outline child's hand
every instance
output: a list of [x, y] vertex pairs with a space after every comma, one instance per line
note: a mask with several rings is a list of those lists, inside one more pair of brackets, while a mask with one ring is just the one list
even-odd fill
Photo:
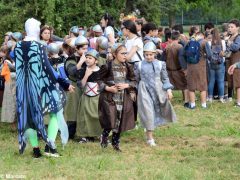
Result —
[[236, 65], [234, 64], [230, 66], [228, 70], [229, 75], [232, 75], [236, 67]]
[[117, 89], [119, 90], [123, 90], [129, 88], [129, 84], [125, 83], [120, 83], [116, 84]]
[[86, 57], [84, 53], [83, 53], [80, 59], [81, 62], [85, 62], [86, 61]]
[[83, 54], [80, 59], [77, 65], [76, 65], [78, 70], [81, 69], [82, 65], [86, 60], [86, 56]]
[[70, 93], [73, 93], [75, 91], [75, 87], [71, 85], [70, 84], [68, 89]]
[[167, 91], [167, 96], [170, 101], [173, 97], [172, 91], [173, 90], [169, 89]]
[[233, 42], [234, 41], [228, 40], [227, 43], [228, 48]]
[[110, 86], [112, 87], [107, 86], [106, 85], [105, 90], [109, 92], [116, 93], [118, 92], [118, 90], [116, 86]]
[[137, 96], [136, 98], [136, 93], [130, 93], [130, 97], [134, 103], [135, 101], [136, 103]]

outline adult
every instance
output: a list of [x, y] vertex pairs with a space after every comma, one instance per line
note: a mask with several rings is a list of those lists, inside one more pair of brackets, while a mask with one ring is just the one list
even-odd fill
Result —
[[45, 25], [41, 28], [40, 33], [40, 40], [44, 41], [47, 45], [48, 44], [52, 43], [51, 36], [51, 28], [49, 26]]
[[127, 20], [122, 23], [121, 29], [123, 32], [123, 34], [126, 38], [125, 46], [126, 46], [128, 53], [126, 57], [128, 62], [133, 63], [135, 63], [143, 60], [143, 43], [141, 38], [139, 37], [136, 26], [134, 22], [130, 20]]
[[115, 38], [114, 25], [114, 19], [109, 13], [105, 13], [102, 17], [100, 22], [101, 26], [104, 30], [104, 36], [106, 36], [108, 38], [110, 46], [111, 44], [112, 46], [115, 42]]
[[[62, 79], [56, 77], [52, 68], [48, 60], [45, 48], [38, 42], [40, 33], [40, 22], [32, 18], [25, 21], [25, 29], [27, 35], [24, 40], [17, 43], [15, 50], [16, 76], [16, 85], [17, 89], [16, 93], [17, 101], [18, 130], [19, 151], [22, 155], [26, 146], [27, 138], [29, 140], [33, 148], [33, 156], [38, 159], [41, 155], [37, 137], [37, 132], [39, 132], [46, 143], [45, 152], [52, 154], [54, 156], [59, 156], [56, 150], [55, 139], [58, 131], [57, 116], [56, 114], [62, 109], [63, 105], [64, 99], [60, 98], [56, 84], [58, 82], [66, 90], [73, 91], [73, 87], [68, 83]], [[43, 115], [49, 113], [52, 115], [48, 127], [48, 133], [46, 132], [43, 119]]]

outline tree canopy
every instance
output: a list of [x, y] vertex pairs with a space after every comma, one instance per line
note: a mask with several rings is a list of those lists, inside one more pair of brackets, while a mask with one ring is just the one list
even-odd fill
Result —
[[39, 0], [1, 0], [0, 2], [1, 18], [0, 34], [1, 36], [8, 31], [24, 31], [24, 23], [29, 17], [34, 17], [42, 22], [42, 24], [47, 24], [53, 26], [58, 34], [61, 35], [66, 34], [71, 26], [77, 25], [82, 26], [90, 26], [99, 23], [102, 15], [106, 12], [114, 16], [117, 24], [121, 12], [127, 14], [135, 11], [140, 12], [139, 17], [145, 17], [146, 20], [154, 22], [158, 25], [160, 25], [162, 20], [167, 19], [170, 26], [176, 23], [176, 19], [184, 13], [186, 19], [189, 19], [188, 14], [195, 14], [192, 18], [196, 21], [207, 21], [220, 22], [239, 17], [240, 0], [227, 0], [229, 1], [221, 0], [216, 1], [214, 0], [138, 0], [93, 0], [89, 1], [85, 0]]

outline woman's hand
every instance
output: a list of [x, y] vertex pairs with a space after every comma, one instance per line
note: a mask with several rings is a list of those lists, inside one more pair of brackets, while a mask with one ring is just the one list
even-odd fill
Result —
[[231, 75], [233, 74], [236, 67], [236, 65], [234, 64], [230, 66], [228, 70], [228, 74]]
[[116, 86], [109, 86], [111, 87], [107, 86], [106, 85], [105, 90], [109, 92], [116, 93], [118, 92], [118, 88], [117, 90]]
[[119, 90], [123, 90], [129, 88], [129, 84], [125, 83], [120, 83], [116, 84], [117, 89]]

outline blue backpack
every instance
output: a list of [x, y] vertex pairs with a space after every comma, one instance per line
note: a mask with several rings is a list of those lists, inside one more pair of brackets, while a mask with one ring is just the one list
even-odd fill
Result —
[[210, 60], [210, 63], [215, 64], [219, 64], [223, 63], [224, 59], [223, 58], [220, 54], [222, 50], [222, 46], [221, 44], [219, 45], [212, 45], [211, 50], [212, 52]]
[[199, 62], [200, 58], [200, 42], [196, 41], [195, 39], [191, 39], [187, 44], [184, 49], [185, 54], [184, 52], [184, 54], [186, 62], [190, 64], [197, 64]]

